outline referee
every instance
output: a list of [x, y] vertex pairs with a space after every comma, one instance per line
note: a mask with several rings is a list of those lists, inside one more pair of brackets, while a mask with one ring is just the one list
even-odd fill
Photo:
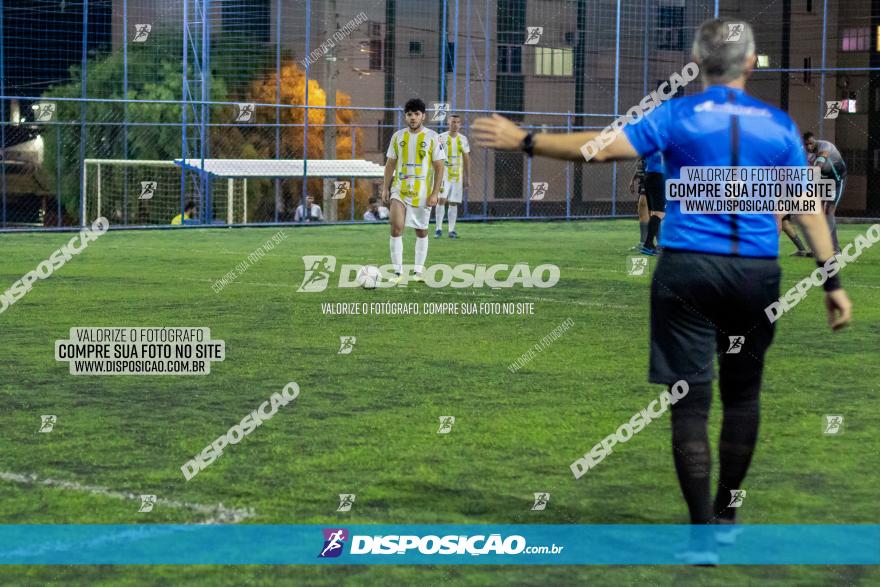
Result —
[[[763, 309], [779, 297], [778, 235], [775, 216], [755, 214], [681, 214], [679, 202], [671, 201], [667, 207], [661, 239], [663, 250], [654, 273], [651, 291], [650, 382], [669, 385], [683, 378], [689, 385], [689, 393], [671, 407], [673, 456], [680, 485], [693, 524], [734, 523], [735, 511], [731, 492], [741, 490], [757, 439], [759, 416], [759, 393], [766, 352], [772, 341], [775, 329]], [[753, 30], [746, 24], [738, 42], [725, 42], [729, 26], [742, 21], [722, 19], [704, 22], [697, 31], [692, 50], [693, 59], [700, 67], [704, 88], [700, 94], [668, 101], [637, 122], [630, 122], [592, 161], [627, 160], [662, 152], [668, 179], [679, 179], [682, 166], [807, 166], [799, 130], [787, 114], [748, 95], [744, 87], [756, 61]], [[600, 133], [528, 134], [509, 120], [495, 115], [474, 121], [472, 129], [478, 145], [503, 150], [523, 150], [528, 154], [582, 162], [581, 147]], [[712, 395], [714, 354], [719, 354], [719, 383], [723, 412], [719, 449], [721, 470], [714, 504], [710, 492], [711, 461], [707, 422]], [[823, 214], [797, 216], [820, 266], [834, 254], [829, 229]], [[829, 326], [836, 331], [851, 321], [851, 303], [836, 276], [824, 283]], [[692, 546], [681, 557], [693, 564], [711, 564], [718, 561], [708, 544]], [[717, 537], [733, 534], [725, 528], [718, 528]]]

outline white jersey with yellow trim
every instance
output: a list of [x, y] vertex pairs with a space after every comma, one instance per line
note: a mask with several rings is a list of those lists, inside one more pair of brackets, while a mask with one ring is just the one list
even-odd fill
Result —
[[463, 155], [469, 153], [470, 149], [468, 140], [462, 133], [458, 133], [453, 137], [448, 131], [439, 135], [440, 139], [445, 147], [446, 155], [446, 176], [443, 180], [452, 183], [461, 184], [463, 181]]
[[434, 177], [432, 162], [446, 159], [445, 150], [438, 134], [432, 129], [423, 127], [417, 132], [411, 132], [407, 127], [395, 132], [390, 142], [386, 156], [397, 161], [394, 178], [390, 191], [392, 198], [398, 198], [406, 204], [415, 207], [427, 207], [428, 197], [433, 186]]

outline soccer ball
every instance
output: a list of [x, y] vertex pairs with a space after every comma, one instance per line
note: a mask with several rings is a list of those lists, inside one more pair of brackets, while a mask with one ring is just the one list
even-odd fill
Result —
[[358, 274], [357, 282], [365, 289], [375, 289], [380, 279], [380, 272], [378, 268], [374, 266], [369, 265], [361, 268]]

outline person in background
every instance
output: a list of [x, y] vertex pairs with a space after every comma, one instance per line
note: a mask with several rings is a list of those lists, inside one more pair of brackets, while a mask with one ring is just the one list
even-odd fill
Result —
[[314, 197], [308, 194], [307, 199], [307, 204], [309, 208], [309, 212], [308, 217], [304, 218], [303, 206], [301, 204], [295, 209], [294, 222], [310, 222], [323, 221], [324, 219], [321, 207], [314, 203]]
[[364, 221], [377, 222], [383, 222], [388, 220], [389, 216], [389, 210], [384, 206], [380, 205], [380, 201], [379, 197], [374, 195], [369, 198], [369, 206], [363, 217]]
[[182, 225], [194, 224], [198, 223], [194, 219], [196, 208], [194, 201], [188, 201], [185, 206], [183, 215], [178, 214], [172, 218], [170, 224], [175, 225]]

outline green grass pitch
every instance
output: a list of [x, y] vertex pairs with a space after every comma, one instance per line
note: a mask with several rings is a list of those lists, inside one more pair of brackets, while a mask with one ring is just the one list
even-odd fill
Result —
[[[428, 263], [555, 263], [561, 268], [561, 280], [553, 289], [430, 289], [422, 284], [392, 290], [330, 289], [322, 293], [298, 293], [305, 254], [335, 255], [338, 263], [387, 264], [388, 234], [386, 226], [284, 227], [285, 239], [218, 294], [211, 286], [280, 228], [109, 232], [0, 315], [0, 472], [158, 496], [160, 503], [152, 513], [139, 513], [136, 501], [65, 487], [0, 479], [0, 523], [185, 523], [202, 521], [207, 515], [191, 509], [160, 507], [161, 499], [255, 510], [246, 523], [559, 523], [687, 523], [672, 464], [668, 416], [651, 424], [580, 480], [574, 480], [568, 465], [649, 402], [661, 389], [646, 383], [649, 277], [627, 276], [629, 249], [638, 235], [634, 220], [604, 222], [459, 224], [460, 240], [431, 240]], [[841, 274], [854, 304], [854, 323], [840, 334], [828, 331], [818, 288], [780, 321], [765, 373], [760, 441], [746, 484], [748, 495], [740, 514], [743, 523], [880, 523], [876, 492], [880, 482], [877, 393], [880, 388], [880, 249], [869, 249]], [[678, 567], [280, 567], [165, 567], [8, 567], [0, 569], [2, 584], [200, 585], [363, 584], [560, 585], [564, 584], [745, 585], [770, 579], [783, 585], [868, 585], [880, 582], [876, 567], [733, 567], [709, 569]], [[54, 342], [76, 326], [198, 326], [226, 342], [226, 357], [205, 376], [74, 376], [54, 356]], [[320, 303], [353, 301], [452, 302], [534, 302], [533, 316], [324, 316]], [[299, 382], [302, 395], [192, 480], [186, 483], [179, 466], [289, 381]], [[71, 234], [0, 234], [0, 286], [4, 290], [68, 240]], [[506, 367], [568, 318], [574, 326], [515, 374]], [[783, 290], [813, 270], [813, 260], [787, 257], [793, 248], [782, 242]], [[821, 434], [823, 414], [845, 415], [844, 433], [834, 437]], [[551, 492], [546, 511], [530, 511], [534, 491]], [[357, 494], [351, 513], [336, 513], [339, 493]], [[59, 416], [51, 434], [36, 433], [43, 413]], [[352, 354], [338, 355], [340, 335], [358, 337]], [[842, 225], [841, 242], [849, 242], [868, 225]], [[457, 418], [451, 434], [437, 434], [440, 415]], [[715, 392], [711, 438], [717, 439], [720, 404]], [[412, 262], [414, 237], [406, 232], [405, 261]]]

